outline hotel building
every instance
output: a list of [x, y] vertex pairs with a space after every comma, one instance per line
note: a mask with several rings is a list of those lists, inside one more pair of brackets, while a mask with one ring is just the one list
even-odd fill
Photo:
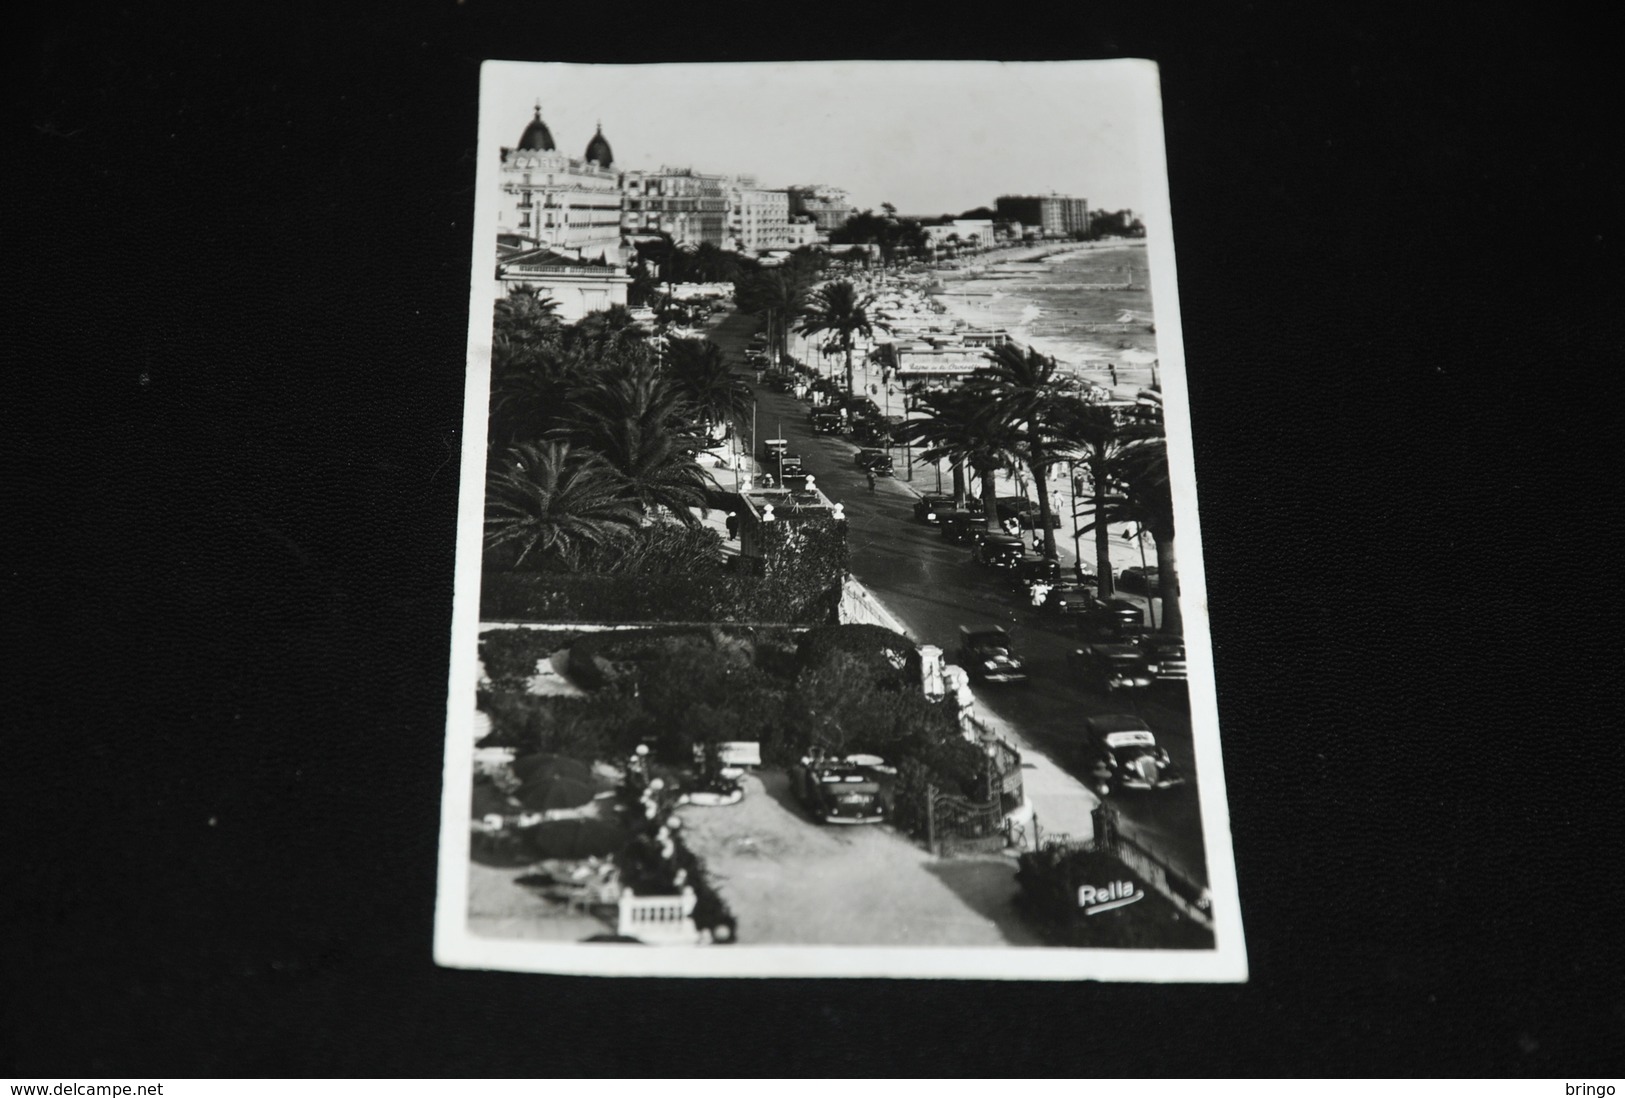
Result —
[[1086, 199], [1052, 194], [1045, 196], [999, 196], [996, 201], [996, 212], [1001, 219], [1014, 221], [1035, 229], [1045, 237], [1064, 236], [1088, 230], [1088, 207]]
[[497, 215], [499, 240], [521, 247], [545, 247], [580, 258], [620, 262], [621, 194], [619, 175], [613, 168], [613, 156], [600, 128], [589, 144], [585, 156], [577, 160], [558, 150], [538, 105], [516, 148], [503, 148], [499, 183], [502, 199]]

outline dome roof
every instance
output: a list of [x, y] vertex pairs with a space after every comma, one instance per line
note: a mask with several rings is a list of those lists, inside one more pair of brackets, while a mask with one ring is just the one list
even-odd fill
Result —
[[603, 135], [600, 122], [596, 133], [587, 146], [584, 159], [597, 164], [601, 167], [607, 169], [613, 165], [613, 154], [609, 144]]
[[538, 102], [533, 119], [527, 126], [524, 131], [517, 148], [521, 150], [532, 150], [553, 151], [556, 147], [551, 132], [540, 117], [540, 107]]

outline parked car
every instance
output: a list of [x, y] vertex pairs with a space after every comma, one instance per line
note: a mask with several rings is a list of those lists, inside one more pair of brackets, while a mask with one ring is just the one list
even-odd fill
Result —
[[979, 628], [961, 626], [961, 639], [958, 656], [959, 663], [973, 679], [990, 682], [1024, 682], [1028, 679], [1023, 663], [1013, 652], [1009, 636], [1003, 628], [995, 626]]
[[[1016, 519], [1022, 529], [1033, 529], [1039, 527], [1040, 509], [1038, 503], [1019, 497], [1000, 497], [997, 501], [998, 517], [1001, 523], [1012, 518]], [[1057, 529], [1061, 526], [1060, 515], [1053, 508], [1048, 518], [1048, 528]]]
[[1145, 669], [1154, 681], [1160, 683], [1176, 682], [1183, 683], [1188, 680], [1188, 667], [1184, 642], [1181, 638], [1167, 634], [1150, 633], [1138, 637], [1136, 642], [1145, 664]]
[[1059, 581], [1060, 569], [1058, 561], [1044, 557], [1022, 557], [1011, 565], [1007, 578], [1012, 589], [1019, 591], [1028, 590], [1036, 584], [1041, 583], [1053, 585]]
[[958, 512], [939, 517], [939, 531], [942, 538], [956, 544], [975, 544], [988, 535], [982, 515], [968, 512]]
[[1136, 566], [1122, 569], [1117, 578], [1117, 585], [1124, 590], [1147, 594], [1158, 594], [1159, 572], [1157, 567], [1142, 567]]
[[859, 467], [878, 476], [894, 476], [894, 461], [891, 455], [881, 450], [865, 449], [859, 451], [855, 456], [855, 464]]
[[1092, 588], [1069, 579], [1058, 581], [1054, 584], [1041, 608], [1048, 612], [1069, 616], [1086, 614], [1097, 599]]
[[1161, 790], [1184, 784], [1186, 778], [1172, 762], [1166, 750], [1158, 746], [1154, 733], [1142, 719], [1128, 715], [1106, 715], [1087, 719], [1084, 723], [1085, 765], [1089, 772], [1091, 787], [1104, 796], [1126, 789]]
[[1136, 635], [1145, 629], [1145, 618], [1143, 609], [1137, 603], [1124, 599], [1113, 598], [1104, 600], [1095, 599], [1086, 610], [1081, 625], [1086, 634], [1120, 637]]
[[889, 814], [896, 771], [877, 756], [855, 755], [841, 758], [806, 757], [790, 769], [789, 775], [792, 791], [813, 818], [822, 823], [861, 823], [880, 822]]
[[1094, 644], [1076, 649], [1068, 654], [1068, 667], [1090, 686], [1111, 693], [1121, 690], [1138, 690], [1148, 688], [1153, 680], [1146, 668], [1143, 651], [1134, 643], [1116, 642]]
[[982, 566], [1004, 569], [1013, 568], [1023, 556], [1025, 547], [1021, 537], [1002, 534], [986, 534], [975, 544], [973, 559]]
[[914, 507], [914, 515], [919, 521], [927, 523], [937, 523], [957, 511], [954, 497], [950, 495], [927, 494], [917, 501]]

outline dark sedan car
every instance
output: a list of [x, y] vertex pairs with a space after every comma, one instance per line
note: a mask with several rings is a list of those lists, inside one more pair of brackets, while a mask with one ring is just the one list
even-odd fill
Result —
[[986, 534], [976, 544], [974, 552], [974, 560], [982, 566], [1003, 569], [1014, 569], [1023, 557], [1025, 547], [1021, 538], [1009, 535], [997, 534]]
[[1093, 604], [1097, 601], [1092, 585], [1086, 586], [1069, 579], [1055, 582], [1041, 607], [1044, 611], [1069, 616], [1087, 614]]
[[988, 535], [982, 514], [963, 512], [956, 512], [939, 516], [938, 522], [940, 535], [943, 539], [955, 544], [975, 544]]
[[1157, 567], [1136, 567], [1123, 568], [1118, 576], [1117, 583], [1122, 590], [1148, 594], [1158, 594], [1159, 572]]
[[873, 473], [877, 476], [894, 476], [894, 461], [891, 455], [882, 450], [872, 449], [864, 449], [857, 452], [854, 458], [855, 464], [860, 468]]
[[1095, 643], [1068, 653], [1069, 668], [1089, 686], [1106, 693], [1114, 693], [1120, 690], [1142, 690], [1149, 687], [1153, 680], [1147, 669], [1142, 651], [1134, 643]]
[[1060, 567], [1056, 560], [1045, 557], [1022, 557], [1013, 562], [1008, 574], [1008, 580], [1012, 589], [1019, 591], [1029, 590], [1036, 584], [1042, 583], [1053, 585], [1059, 581]]
[[1027, 675], [1022, 660], [1013, 653], [1008, 633], [1000, 626], [977, 628], [962, 626], [958, 657], [960, 665], [966, 670], [972, 679], [985, 682], [1027, 682]]
[[919, 521], [934, 524], [950, 513], [956, 511], [954, 496], [927, 493], [915, 502], [913, 510], [915, 518]]
[[1146, 634], [1137, 638], [1137, 645], [1144, 661], [1146, 671], [1156, 683], [1185, 683], [1188, 678], [1188, 667], [1184, 642], [1181, 638], [1165, 634]]
[[792, 790], [813, 818], [822, 823], [861, 823], [880, 822], [888, 815], [896, 771], [877, 756], [849, 756], [835, 759], [805, 758], [788, 773]]
[[1145, 614], [1139, 604], [1125, 599], [1113, 598], [1104, 600], [1095, 600], [1084, 613], [1082, 627], [1086, 633], [1118, 637], [1135, 635], [1145, 628]]
[[1107, 795], [1126, 789], [1165, 790], [1185, 783], [1185, 776], [1172, 762], [1166, 750], [1158, 745], [1154, 734], [1146, 723], [1138, 717], [1127, 715], [1105, 715], [1087, 719], [1084, 723], [1084, 743], [1085, 763], [1090, 775], [1090, 784], [1098, 794]]

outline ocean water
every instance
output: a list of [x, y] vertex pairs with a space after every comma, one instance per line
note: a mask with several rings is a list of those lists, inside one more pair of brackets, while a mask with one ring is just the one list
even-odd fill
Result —
[[1080, 248], [1028, 261], [999, 261], [977, 270], [943, 272], [938, 300], [954, 315], [974, 325], [1004, 328], [1020, 341], [1069, 365], [1082, 375], [1109, 383], [1110, 368], [1115, 368], [1120, 386], [1139, 386], [1151, 380], [1157, 349], [1147, 256], [1144, 242], [1111, 242]]

